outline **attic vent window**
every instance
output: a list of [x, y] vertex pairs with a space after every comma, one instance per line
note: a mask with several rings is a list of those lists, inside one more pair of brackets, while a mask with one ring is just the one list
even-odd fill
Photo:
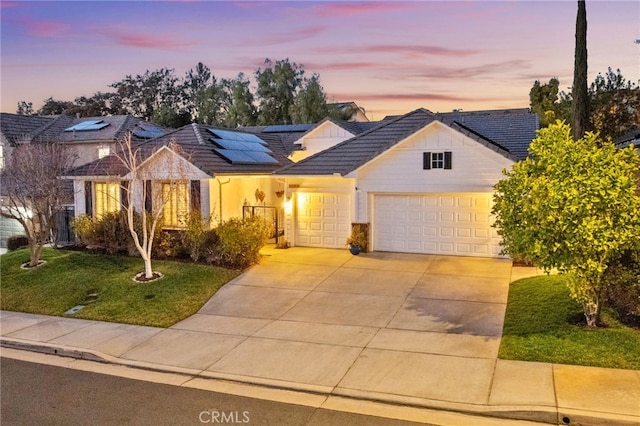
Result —
[[110, 125], [109, 123], [105, 123], [104, 120], [87, 120], [74, 125], [65, 129], [64, 132], [85, 131], [91, 131], [100, 130]]
[[452, 169], [452, 152], [423, 152], [423, 170], [438, 169]]

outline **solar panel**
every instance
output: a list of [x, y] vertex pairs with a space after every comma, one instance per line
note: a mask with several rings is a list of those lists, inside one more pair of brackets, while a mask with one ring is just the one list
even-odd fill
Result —
[[277, 133], [298, 132], [304, 132], [310, 129], [315, 125], [311, 124], [293, 124], [291, 125], [271, 125], [264, 128], [263, 131], [265, 133]]
[[213, 150], [222, 157], [227, 160], [233, 164], [254, 164], [257, 162], [253, 158], [249, 156], [245, 153], [241, 151], [234, 150], [218, 149], [217, 148]]
[[70, 127], [69, 127], [64, 130], [65, 132], [80, 131], [87, 131], [100, 130], [110, 125], [102, 120], [87, 120]]
[[149, 139], [165, 135], [165, 131], [161, 128], [150, 124], [139, 124], [134, 128], [133, 133], [136, 137], [144, 139]]
[[260, 152], [271, 153], [272, 151], [264, 145], [256, 143], [252, 143], [234, 140], [224, 139], [211, 138], [212, 141], [221, 148], [226, 149], [232, 150], [247, 151], [255, 151]]
[[250, 151], [246, 152], [243, 153], [255, 160], [256, 163], [267, 164], [278, 164], [278, 161], [276, 160], [268, 154], [264, 152]]
[[246, 142], [254, 143], [258, 143], [266, 145], [266, 142], [261, 139], [255, 135], [247, 133], [236, 132], [232, 131], [216, 129], [208, 129], [209, 132], [213, 134], [216, 138], [228, 140], [236, 140]]

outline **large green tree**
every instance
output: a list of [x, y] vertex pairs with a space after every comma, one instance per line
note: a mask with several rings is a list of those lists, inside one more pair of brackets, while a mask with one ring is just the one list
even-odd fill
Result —
[[269, 124], [291, 124], [292, 120], [290, 112], [290, 108], [294, 103], [294, 99], [302, 85], [304, 74], [304, 66], [291, 62], [287, 59], [276, 61], [275, 64], [267, 58], [264, 63], [264, 68], [258, 68], [254, 73], [257, 84], [256, 98], [259, 104], [258, 111], [258, 124], [264, 125]]
[[304, 78], [303, 87], [296, 95], [290, 110], [291, 119], [293, 123], [316, 123], [329, 115], [329, 109], [326, 102], [326, 95], [323, 88], [320, 83], [318, 74], [315, 74], [309, 79]]
[[[629, 130], [640, 127], [640, 86], [624, 77], [618, 68], [615, 73], [610, 67], [605, 74], [599, 73], [589, 87], [588, 92], [588, 102], [590, 106], [589, 123], [588, 130], [599, 133], [602, 138], [615, 140]], [[546, 127], [557, 119], [570, 122], [573, 98], [571, 93], [556, 90], [559, 84], [557, 78], [552, 78], [548, 83], [542, 84], [536, 80], [530, 91], [530, 106], [533, 112], [537, 113], [540, 119], [541, 127]]]
[[230, 80], [230, 104], [229, 109], [225, 118], [225, 124], [227, 127], [234, 128], [238, 126], [251, 126], [256, 124], [257, 120], [257, 110], [254, 104], [254, 96], [250, 88], [250, 81], [245, 77], [243, 73], [239, 73], [236, 79]]
[[500, 181], [495, 188], [493, 213], [496, 217], [495, 225], [503, 242], [504, 253], [513, 257], [526, 258], [547, 270], [554, 268], [569, 275], [570, 290], [573, 297], [582, 303], [588, 325], [595, 326], [599, 321], [599, 316], [606, 289], [606, 283], [602, 278], [607, 266], [635, 244], [640, 234], [640, 196], [638, 190], [638, 171], [640, 167], [640, 157], [634, 147], [618, 151], [611, 142], [601, 140], [594, 134], [588, 132], [583, 139], [574, 140], [570, 126], [561, 121], [542, 130], [530, 146], [530, 155], [526, 160], [516, 163], [510, 171], [505, 171], [506, 179]]
[[585, 0], [578, 0], [578, 9], [576, 21], [575, 43], [574, 74], [572, 92], [573, 101], [572, 106], [572, 116], [573, 134], [575, 139], [581, 138], [587, 130], [589, 121], [589, 103], [587, 81], [587, 72], [588, 68], [587, 61], [587, 22]]

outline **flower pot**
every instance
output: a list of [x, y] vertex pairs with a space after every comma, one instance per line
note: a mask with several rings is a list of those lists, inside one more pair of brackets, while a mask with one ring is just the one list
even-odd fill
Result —
[[360, 246], [355, 244], [351, 244], [349, 248], [349, 250], [352, 255], [356, 255], [360, 254], [361, 250], [361, 248]]

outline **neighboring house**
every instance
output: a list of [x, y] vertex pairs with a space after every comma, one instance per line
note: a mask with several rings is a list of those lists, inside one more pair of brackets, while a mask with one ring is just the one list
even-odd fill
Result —
[[[33, 135], [53, 121], [55, 117], [46, 117], [32, 116], [4, 113], [0, 113], [0, 172], [3, 170], [6, 162], [10, 157], [12, 150], [19, 144], [30, 141]], [[8, 238], [13, 235], [20, 235], [24, 234], [24, 230], [18, 221], [0, 215], [0, 248], [6, 248]], [[0, 185], [0, 208], [2, 208], [2, 196], [5, 195], [2, 189], [3, 185]]]
[[640, 149], [640, 128], [636, 128], [630, 130], [623, 135], [615, 141], [615, 145], [619, 148], [626, 148], [632, 144], [638, 149]]
[[352, 102], [345, 102], [331, 103], [326, 106], [332, 107], [334, 106], [343, 112], [347, 112], [351, 114], [351, 117], [349, 117], [348, 121], [353, 122], [368, 122], [369, 120], [363, 107], [358, 106], [355, 102], [351, 101]]
[[[178, 206], [165, 221], [173, 229], [184, 225], [180, 218], [195, 209], [217, 221], [268, 210], [278, 219], [279, 228], [290, 245], [343, 248], [353, 223], [369, 223], [371, 250], [494, 257], [500, 254], [499, 238], [491, 225], [492, 187], [503, 177], [502, 170], [525, 158], [528, 146], [539, 127], [537, 116], [524, 109], [436, 114], [422, 108], [401, 116], [389, 117], [378, 123], [350, 123], [327, 119], [315, 125], [268, 126], [231, 130], [193, 124], [142, 144], [147, 159], [144, 166], [156, 171], [152, 192], [158, 194], [169, 175], [160, 175], [170, 160], [182, 165], [184, 188], [180, 200], [165, 200], [166, 205]], [[119, 169], [115, 157], [109, 156], [78, 168], [73, 172], [76, 213], [100, 214], [120, 208], [119, 182], [128, 180], [126, 170]], [[255, 196], [262, 192], [266, 195], [262, 201]], [[143, 199], [136, 202], [142, 210]]]
[[[50, 117], [30, 116], [2, 113], [0, 117], [0, 125], [2, 132], [2, 144], [0, 148], [1, 165], [10, 158], [12, 149], [21, 144], [50, 142], [63, 144], [73, 150], [76, 156], [75, 166], [79, 166], [109, 155], [120, 140], [130, 133], [138, 142], [161, 136], [168, 130], [130, 116], [113, 116], [76, 118], [64, 115]], [[74, 200], [73, 187], [69, 184], [67, 202], [64, 214], [60, 216], [59, 227], [62, 237], [62, 242], [73, 242], [73, 234], [70, 229], [69, 224], [74, 215]], [[3, 218], [0, 222], [0, 245], [4, 247], [9, 236], [23, 234], [25, 230], [14, 220]]]

